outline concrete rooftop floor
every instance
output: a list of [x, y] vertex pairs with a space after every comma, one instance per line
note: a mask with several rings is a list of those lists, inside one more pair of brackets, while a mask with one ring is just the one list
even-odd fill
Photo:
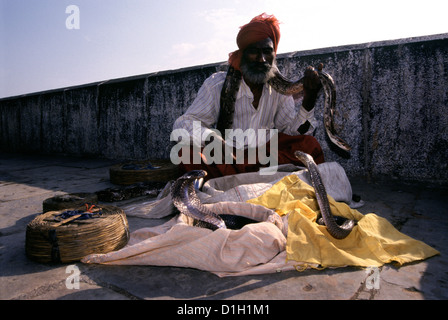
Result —
[[[437, 249], [442, 255], [398, 268], [389, 264], [380, 268], [380, 289], [367, 289], [365, 282], [368, 275], [365, 269], [351, 267], [321, 270], [292, 271], [262, 275], [220, 278], [208, 272], [185, 268], [144, 266], [112, 266], [75, 264], [81, 272], [79, 289], [66, 288], [66, 279], [71, 273], [66, 273], [67, 265], [44, 265], [29, 260], [25, 255], [25, 232], [27, 224], [42, 211], [42, 201], [57, 194], [79, 192], [93, 192], [116, 186], [109, 182], [109, 167], [117, 162], [105, 160], [68, 157], [9, 154], [0, 154], [0, 299], [5, 300], [133, 300], [137, 299], [202, 300], [249, 300], [309, 300], [324, 299], [365, 300], [404, 299], [414, 300], [429, 299], [448, 299], [448, 191], [446, 187], [415, 183], [405, 183], [395, 180], [371, 181], [361, 178], [351, 178], [353, 191], [361, 196], [365, 204], [359, 211], [364, 214], [373, 212], [388, 219], [398, 230]], [[131, 232], [143, 227], [156, 225], [166, 221], [128, 217]]]

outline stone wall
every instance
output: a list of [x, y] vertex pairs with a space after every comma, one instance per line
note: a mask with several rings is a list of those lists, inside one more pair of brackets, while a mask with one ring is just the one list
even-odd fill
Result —
[[[337, 87], [337, 101], [336, 126], [340, 134], [353, 148], [350, 155], [340, 154], [327, 141], [323, 127], [319, 127], [315, 133], [324, 150], [327, 161], [338, 161], [350, 175], [386, 176], [412, 180], [448, 182], [448, 111], [448, 34], [441, 35], [321, 49], [278, 55], [279, 68], [289, 78], [301, 77], [306, 66], [324, 63], [326, 71], [333, 76]], [[112, 159], [130, 159], [169, 158], [169, 153], [172, 145], [169, 140], [173, 122], [184, 112], [193, 101], [200, 86], [207, 77], [221, 68], [223, 64], [212, 64], [173, 71], [161, 72], [9, 98], [0, 99], [0, 150], [8, 152], [24, 152], [102, 157]], [[321, 95], [316, 106], [317, 119], [322, 123], [323, 99]]]

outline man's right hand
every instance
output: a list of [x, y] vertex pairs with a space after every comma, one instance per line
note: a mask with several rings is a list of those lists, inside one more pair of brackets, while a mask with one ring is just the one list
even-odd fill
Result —
[[[226, 150], [226, 146], [228, 148], [224, 139], [220, 135], [215, 133], [211, 133], [204, 142], [204, 147], [205, 147], [211, 143], [213, 143], [215, 142], [215, 138], [221, 144], [223, 152], [223, 164], [225, 160], [225, 158], [224, 160]], [[208, 159], [206, 157], [203, 153], [201, 153], [201, 157], [206, 164], [212, 164], [210, 163], [213, 162]], [[236, 161], [236, 158], [232, 151], [230, 151], [230, 155], [231, 155], [234, 161]]]

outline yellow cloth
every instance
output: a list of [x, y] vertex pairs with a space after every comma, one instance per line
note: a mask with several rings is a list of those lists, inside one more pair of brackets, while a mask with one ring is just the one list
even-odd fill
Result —
[[278, 182], [261, 196], [247, 201], [249, 203], [261, 205], [276, 211], [280, 215], [289, 214], [288, 221], [288, 231], [286, 248], [287, 260], [309, 263], [319, 264], [324, 267], [359, 266], [363, 267], [374, 266], [380, 266], [386, 263], [395, 262], [400, 265], [414, 261], [421, 260], [439, 254], [437, 250], [396, 230], [387, 220], [372, 213], [364, 215], [358, 211], [350, 208], [347, 204], [335, 201], [330, 195], [329, 198], [332, 214], [359, 221], [346, 239], [339, 240], [330, 236], [324, 226], [320, 226], [315, 222], [319, 209], [315, 196], [314, 189], [294, 175], [289, 175]]

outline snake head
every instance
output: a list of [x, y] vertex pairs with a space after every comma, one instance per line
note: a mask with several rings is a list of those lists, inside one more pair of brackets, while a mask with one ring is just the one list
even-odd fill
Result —
[[189, 180], [194, 180], [198, 179], [203, 178], [207, 175], [207, 172], [204, 170], [193, 170], [186, 173], [182, 176], [181, 175], [180, 179]]
[[298, 150], [294, 152], [295, 157], [301, 161], [302, 163], [306, 164], [308, 160], [309, 161], [314, 161], [311, 155], [308, 154]]

